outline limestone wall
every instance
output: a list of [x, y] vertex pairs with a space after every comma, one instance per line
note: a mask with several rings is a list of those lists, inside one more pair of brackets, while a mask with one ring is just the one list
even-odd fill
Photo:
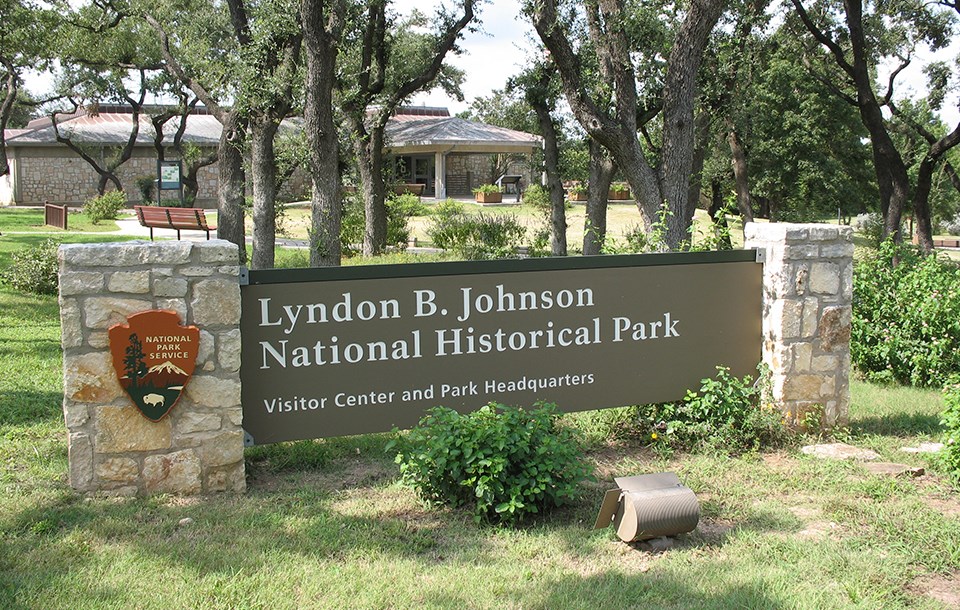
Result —
[[832, 225], [775, 223], [750, 223], [745, 228], [746, 248], [761, 249], [765, 256], [763, 291], [763, 359], [772, 369], [774, 398], [794, 421], [802, 420], [803, 414], [813, 408], [823, 408], [824, 424], [831, 425], [846, 422], [849, 403], [850, 348], [853, 260], [852, 228]]
[[[218, 491], [241, 491], [245, 489], [240, 397], [240, 303], [238, 255], [235, 245], [215, 240], [207, 242], [134, 242], [88, 245], [65, 245], [60, 248], [60, 299], [64, 364], [64, 414], [69, 436], [69, 480], [74, 489], [127, 495], [158, 493], [189, 494]], [[107, 332], [112, 325], [125, 323], [128, 315], [151, 309], [176, 310], [183, 324], [200, 328], [200, 347], [195, 373], [174, 409], [157, 424], [144, 417], [124, 393], [113, 369]]]
[[[17, 181], [16, 204], [21, 205], [37, 205], [46, 202], [61, 204], [80, 205], [85, 201], [97, 195], [98, 175], [89, 164], [65, 147], [24, 147], [16, 149], [17, 163]], [[139, 204], [140, 196], [135, 180], [142, 176], [156, 176], [157, 171], [155, 151], [151, 148], [137, 148], [132, 157], [117, 170], [117, 174], [129, 199]], [[218, 172], [215, 164], [201, 169], [198, 175], [199, 191], [197, 201], [199, 205], [215, 204]], [[177, 194], [174, 190], [164, 194], [172, 198]]]

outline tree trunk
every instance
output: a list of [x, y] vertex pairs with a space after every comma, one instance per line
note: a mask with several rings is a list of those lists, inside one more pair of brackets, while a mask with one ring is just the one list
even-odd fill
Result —
[[734, 124], [729, 122], [727, 139], [731, 152], [731, 160], [734, 176], [737, 206], [745, 227], [746, 223], [754, 221], [752, 209], [752, 204], [749, 185], [747, 160], [743, 146]]
[[721, 238], [719, 241], [719, 248], [726, 250], [732, 249], [729, 228], [725, 214], [721, 213], [724, 209], [724, 205], [722, 187], [722, 183], [714, 180], [711, 184], [711, 203], [708, 212], [710, 217], [714, 224], [713, 228], [715, 235]]
[[929, 254], [934, 251], [931, 216], [929, 204], [929, 197], [936, 160], [927, 154], [921, 162], [918, 171], [916, 189], [914, 196], [913, 205], [916, 222], [916, 232], [919, 245], [924, 252]]
[[311, 202], [310, 265], [315, 266], [339, 266], [341, 261], [340, 237], [342, 210], [337, 132], [334, 121], [332, 99], [341, 23], [345, 8], [340, 0], [329, 2], [330, 15], [325, 20], [323, 0], [302, 0], [301, 11], [306, 52], [306, 68], [304, 126], [310, 150], [310, 166], [313, 190]]
[[253, 254], [251, 264], [252, 269], [266, 269], [273, 268], [275, 263], [276, 218], [275, 212], [276, 196], [276, 169], [274, 155], [274, 139], [279, 125], [268, 117], [258, 117], [250, 122], [251, 165], [253, 200]]
[[909, 180], [906, 167], [887, 130], [880, 105], [873, 90], [868, 61], [868, 50], [863, 24], [862, 5], [860, 0], [844, 0], [845, 15], [850, 38], [853, 62], [848, 71], [857, 90], [857, 100], [862, 122], [869, 132], [873, 151], [874, 162], [884, 215], [884, 238], [891, 237], [897, 242], [902, 241], [901, 224], [903, 212], [908, 202], [909, 192]]
[[607, 220], [607, 196], [615, 167], [613, 162], [601, 144], [592, 138], [589, 138], [589, 173], [583, 245], [583, 255], [596, 255], [601, 254], [606, 240]]
[[222, 130], [218, 150], [218, 181], [217, 196], [218, 202], [217, 237], [234, 243], [238, 247], [241, 265], [247, 262], [245, 242], [244, 214], [245, 180], [242, 151], [245, 125], [236, 110], [224, 113], [222, 120]]
[[690, 239], [689, 230], [692, 224], [693, 210], [687, 204], [691, 177], [693, 173], [693, 154], [695, 139], [694, 108], [697, 96], [697, 75], [709, 37], [723, 10], [725, 0], [693, 0], [678, 33], [668, 58], [663, 97], [663, 115], [664, 134], [661, 166], [659, 171], [662, 188], [662, 199], [670, 213], [666, 221], [666, 245], [674, 251]]
[[4, 133], [16, 99], [18, 91], [18, 76], [12, 63], [7, 61], [1, 61], [7, 70], [7, 75], [5, 87], [6, 91], [2, 103], [0, 103], [0, 177], [7, 175], [9, 171]]
[[354, 126], [354, 148], [358, 163], [363, 198], [364, 202], [365, 222], [363, 249], [364, 256], [378, 256], [385, 251], [387, 244], [387, 232], [386, 187], [383, 176], [383, 133], [375, 128], [368, 134], [363, 126]]
[[702, 186], [702, 172], [711, 140], [710, 125], [712, 112], [702, 111], [695, 116], [695, 142], [693, 156], [693, 165], [687, 200], [688, 209], [687, 214], [692, 218], [700, 202]]
[[[531, 104], [537, 116], [541, 134], [543, 138], [544, 164], [550, 201], [551, 237], [551, 255], [556, 256], [567, 256], [568, 252], [566, 233], [567, 227], [565, 212], [565, 193], [559, 173], [559, 153], [557, 129], [544, 95], [528, 95], [527, 99]], [[545, 74], [538, 84], [544, 90], [549, 83], [549, 75]]]

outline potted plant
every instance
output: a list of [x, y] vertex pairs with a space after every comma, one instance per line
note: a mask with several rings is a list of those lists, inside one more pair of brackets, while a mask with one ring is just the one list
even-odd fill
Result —
[[630, 191], [628, 186], [624, 183], [612, 183], [609, 188], [608, 195], [608, 200], [626, 200], [630, 199]]
[[477, 203], [502, 203], [502, 193], [499, 186], [492, 184], [483, 184], [473, 189]]
[[575, 183], [567, 188], [567, 197], [569, 201], [586, 201], [587, 197], [587, 190], [585, 186], [580, 183]]

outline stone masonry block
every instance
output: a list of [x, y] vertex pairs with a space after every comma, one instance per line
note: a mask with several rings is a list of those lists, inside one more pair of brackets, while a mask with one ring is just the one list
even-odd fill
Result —
[[116, 324], [126, 323], [128, 316], [152, 308], [152, 302], [147, 300], [110, 297], [92, 297], [85, 300], [86, 326], [91, 329], [105, 330]]
[[169, 417], [157, 422], [152, 422], [144, 417], [135, 406], [102, 406], [96, 412], [96, 443], [98, 453], [114, 453], [143, 452], [169, 449], [171, 445], [171, 425]]
[[835, 263], [818, 262], [811, 265], [810, 287], [811, 291], [817, 294], [823, 294], [834, 295], [838, 293], [840, 289], [840, 266]]
[[194, 286], [191, 306], [193, 313], [193, 320], [196, 324], [204, 326], [234, 326], [239, 325], [240, 317], [240, 293], [239, 284], [234, 280], [215, 279], [196, 282]]
[[104, 274], [100, 272], [88, 271], [66, 271], [59, 274], [59, 290], [61, 296], [73, 296], [89, 294], [98, 294], [103, 291], [104, 281]]
[[111, 275], [108, 282], [108, 288], [109, 292], [140, 294], [144, 294], [150, 292], [150, 271], [143, 271], [121, 272], [116, 272]]

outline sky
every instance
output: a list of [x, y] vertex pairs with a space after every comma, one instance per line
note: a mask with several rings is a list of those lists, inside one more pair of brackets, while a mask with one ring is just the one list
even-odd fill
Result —
[[[489, 96], [493, 90], [502, 89], [510, 77], [522, 71], [535, 46], [531, 40], [536, 36], [531, 24], [520, 15], [519, 0], [487, 0], [480, 5], [479, 14], [481, 24], [478, 31], [465, 33], [459, 45], [463, 50], [462, 55], [448, 57], [448, 62], [464, 71], [466, 78], [462, 88], [465, 96], [465, 102], [458, 102], [440, 91], [418, 94], [411, 100], [414, 105], [447, 106], [453, 114], [466, 110], [475, 98]], [[913, 94], [921, 94], [925, 91], [924, 80], [920, 67], [927, 61], [934, 59], [952, 60], [960, 51], [960, 40], [936, 57], [922, 49], [916, 53], [913, 64], [897, 81], [896, 96], [900, 98]], [[440, 2], [436, 0], [393, 0], [392, 7], [402, 15], [416, 8], [429, 15]], [[955, 126], [960, 122], [957, 91], [947, 101], [941, 115], [948, 125]], [[35, 74], [27, 77], [27, 89], [36, 94], [46, 93], [50, 86], [50, 78]], [[457, 0], [445, 0], [449, 7]]]
[[[458, 46], [465, 51], [460, 55], [449, 57], [448, 63], [463, 70], [467, 76], [463, 88], [465, 103], [459, 103], [441, 91], [420, 94], [413, 99], [415, 105], [447, 106], [453, 115], [467, 109], [471, 101], [478, 97], [488, 97], [493, 90], [503, 89], [508, 79], [522, 71], [533, 46], [529, 38], [536, 35], [531, 24], [521, 16], [518, 0], [489, 0], [480, 6], [479, 14], [481, 22], [480, 31], [466, 33]], [[395, 0], [393, 6], [400, 14], [406, 14], [415, 7], [429, 15], [438, 2], [419, 0]]]

